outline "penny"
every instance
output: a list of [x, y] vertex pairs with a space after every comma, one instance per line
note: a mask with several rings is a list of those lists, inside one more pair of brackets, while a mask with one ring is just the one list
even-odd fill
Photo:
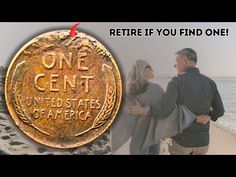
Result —
[[72, 37], [69, 30], [58, 30], [45, 33], [33, 39], [23, 46], [17, 53], [12, 60], [8, 68], [5, 86], [6, 103], [11, 116], [16, 125], [28, 136], [34, 140], [49, 147], [62, 148], [73, 148], [82, 146], [94, 140], [99, 137], [109, 128], [116, 117], [121, 103], [122, 91], [122, 82], [120, 72], [117, 63], [109, 51], [96, 39], [82, 32], [77, 32], [76, 36]]

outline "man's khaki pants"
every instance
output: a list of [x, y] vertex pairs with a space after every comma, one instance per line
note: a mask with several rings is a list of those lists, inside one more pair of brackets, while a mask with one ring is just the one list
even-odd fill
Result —
[[172, 144], [169, 145], [169, 151], [171, 155], [204, 155], [208, 152], [209, 146], [197, 147], [184, 147], [180, 145], [177, 143], [172, 139]]

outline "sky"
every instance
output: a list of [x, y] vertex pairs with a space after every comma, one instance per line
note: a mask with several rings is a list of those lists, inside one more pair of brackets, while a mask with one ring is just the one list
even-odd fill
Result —
[[[175, 68], [173, 66], [175, 62], [175, 52], [183, 48], [189, 47], [194, 49], [198, 55], [198, 61], [197, 66], [203, 74], [210, 76], [236, 77], [236, 23], [134, 23], [130, 22], [122, 23], [91, 23], [81, 22], [77, 30], [91, 35], [97, 39], [110, 51], [125, 75], [127, 75], [134, 62], [139, 59], [145, 60], [151, 64], [156, 76], [167, 75], [172, 75], [176, 74]], [[28, 22], [26, 23], [0, 23], [0, 65], [7, 67], [9, 63], [17, 52], [22, 46], [33, 38], [43, 33], [54, 30], [69, 29], [77, 22], [59, 23], [32, 23]], [[153, 35], [149, 36], [110, 36], [110, 29], [142, 29], [143, 32], [146, 29], [154, 29]], [[199, 36], [180, 36], [178, 32], [181, 29], [200, 29], [203, 33]], [[228, 34], [221, 36], [208, 36], [204, 33], [206, 29], [216, 29], [228, 29]], [[172, 30], [176, 29], [178, 35], [171, 36], [157, 35], [156, 29], [161, 29]]]

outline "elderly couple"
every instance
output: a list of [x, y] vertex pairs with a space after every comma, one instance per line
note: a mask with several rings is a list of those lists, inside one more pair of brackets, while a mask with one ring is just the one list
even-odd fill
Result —
[[151, 83], [150, 80], [154, 77], [152, 68], [146, 61], [140, 60], [136, 61], [129, 75], [124, 102], [125, 104], [112, 128], [112, 151], [115, 152], [131, 137], [131, 141], [129, 147], [130, 154], [136, 155], [143, 154], [160, 154], [160, 140], [164, 138], [171, 138], [171, 143], [168, 149], [170, 154], [177, 155], [202, 155], [207, 153], [209, 144], [209, 134], [210, 120], [215, 121], [224, 114], [224, 107], [216, 85], [214, 81], [199, 72], [199, 70], [196, 66], [197, 62], [197, 54], [192, 48], [184, 48], [176, 53], [176, 68], [178, 75], [169, 82], [165, 92], [157, 83]]

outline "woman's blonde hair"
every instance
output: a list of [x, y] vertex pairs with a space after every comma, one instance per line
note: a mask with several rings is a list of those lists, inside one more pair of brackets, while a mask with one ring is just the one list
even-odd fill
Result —
[[144, 75], [144, 71], [146, 67], [150, 67], [150, 66], [146, 61], [142, 60], [137, 60], [133, 65], [131, 70], [128, 76], [128, 84], [126, 89], [127, 93], [127, 96], [135, 96], [145, 92], [147, 88], [148, 84], [148, 82], [145, 78]]

